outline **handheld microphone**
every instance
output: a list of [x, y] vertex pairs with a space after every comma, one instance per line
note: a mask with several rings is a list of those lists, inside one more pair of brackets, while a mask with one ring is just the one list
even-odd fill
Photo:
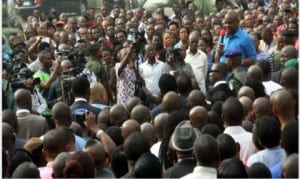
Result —
[[221, 41], [222, 45], [224, 41], [224, 38], [226, 31], [223, 29], [221, 29], [220, 31]]

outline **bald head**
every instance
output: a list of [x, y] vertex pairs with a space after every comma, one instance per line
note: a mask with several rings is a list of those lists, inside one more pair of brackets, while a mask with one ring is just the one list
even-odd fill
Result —
[[129, 114], [130, 114], [133, 108], [137, 105], [142, 103], [142, 101], [140, 100], [141, 99], [135, 96], [132, 96], [134, 97], [131, 97], [127, 100], [126, 104], [126, 108]]
[[162, 102], [162, 104], [164, 111], [165, 111], [169, 113], [170, 113], [176, 110], [180, 109], [180, 99], [179, 95], [172, 91], [168, 92], [164, 95]]
[[298, 74], [298, 70], [295, 68], [287, 68], [283, 70], [282, 73], [280, 81], [280, 83], [284, 88], [288, 90], [291, 89], [298, 89], [298, 78], [299, 80]]
[[18, 131], [18, 124], [17, 117], [14, 111], [10, 109], [6, 109], [2, 111], [2, 122], [4, 122], [10, 124], [13, 128], [16, 134]]
[[130, 118], [136, 120], [139, 124], [143, 124], [145, 122], [150, 122], [152, 117], [151, 116], [149, 108], [141, 104], [137, 105], [132, 109], [130, 116]]
[[158, 142], [157, 141], [156, 128], [150, 123], [148, 122], [143, 123], [140, 127], [141, 131], [141, 132], [147, 139], [149, 142], [151, 147], [154, 143]]
[[121, 129], [122, 135], [125, 140], [131, 133], [138, 131], [140, 131], [140, 126], [138, 122], [132, 119], [128, 119], [130, 120], [127, 120], [122, 124]]
[[264, 97], [260, 97], [256, 99], [255, 100], [252, 105], [252, 111], [253, 111], [256, 118], [258, 118], [265, 115], [272, 116], [273, 114], [272, 110], [272, 106], [271, 102], [266, 98]]
[[13, 172], [11, 177], [14, 178], [40, 178], [40, 174], [38, 169], [36, 165], [32, 162], [26, 161], [22, 163], [17, 166]]
[[283, 178], [298, 178], [298, 166], [299, 168], [298, 161], [298, 154], [296, 153], [292, 154], [284, 161], [284, 162], [282, 166], [282, 172]]
[[297, 58], [298, 56], [298, 52], [296, 48], [292, 45], [287, 45], [283, 47], [281, 51], [281, 55], [286, 57], [287, 59], [288, 60], [294, 58], [298, 59]]
[[192, 108], [195, 106], [202, 106], [206, 107], [205, 95], [200, 91], [202, 90], [192, 90], [188, 96], [188, 99], [189, 107]]
[[69, 107], [66, 103], [62, 102], [56, 102], [52, 108], [52, 117], [54, 118], [56, 126], [64, 126], [68, 127], [70, 126], [72, 121], [70, 108]]
[[98, 82], [94, 82], [90, 84], [90, 103], [94, 103], [107, 104], [108, 102], [108, 98], [107, 93], [105, 87], [100, 83]]
[[189, 118], [191, 122], [192, 126], [200, 130], [202, 129], [202, 127], [208, 123], [208, 116], [206, 108], [205, 108], [201, 106], [196, 106], [192, 108], [189, 113]]
[[67, 145], [69, 145], [71, 140], [75, 139], [74, 138], [73, 134], [68, 128], [64, 127], [58, 127], [60, 128], [56, 128], [49, 131], [44, 135], [43, 143], [43, 147], [45, 154], [46, 157], [44, 158], [47, 160], [54, 160], [59, 153], [64, 152], [69, 152], [69, 150], [67, 150]]
[[127, 112], [125, 108], [122, 104], [117, 104], [113, 106], [112, 106], [110, 110], [110, 121], [112, 125], [115, 125], [120, 127], [125, 120], [127, 120]]
[[225, 16], [225, 18], [237, 21], [238, 19], [239, 21], [238, 17], [239, 17], [237, 12], [234, 10], [229, 10]]
[[288, 122], [286, 120], [290, 119], [294, 119], [295, 103], [295, 101], [292, 95], [289, 91], [283, 90], [281, 90], [276, 92], [271, 95], [270, 101], [273, 107], [273, 110], [274, 114], [278, 116], [280, 120], [284, 120], [280, 122]]
[[63, 175], [63, 170], [65, 166], [67, 160], [71, 154], [66, 152], [63, 152], [59, 154], [55, 159], [53, 165], [53, 174], [55, 177], [56, 178], [61, 178], [65, 177]]
[[234, 97], [230, 97], [223, 103], [222, 108], [222, 113], [225, 123], [226, 124], [230, 126], [233, 125], [240, 125], [242, 121], [244, 115], [243, 108], [242, 104], [235, 98]]
[[102, 109], [99, 113], [97, 117], [97, 122], [98, 124], [101, 123], [107, 124], [108, 127], [110, 124], [110, 116], [109, 111], [110, 113], [110, 108], [107, 107], [107, 108]]
[[248, 80], [252, 80], [254, 79], [260, 81], [264, 80], [263, 79], [263, 71], [260, 66], [256, 65], [253, 65], [249, 67], [247, 73], [247, 78]]
[[32, 100], [31, 95], [29, 90], [23, 89], [18, 89], [14, 94], [14, 101], [18, 109], [26, 109], [31, 110], [32, 106]]
[[244, 115], [247, 116], [250, 111], [251, 113], [252, 109], [252, 101], [249, 97], [245, 96], [243, 96], [239, 98], [239, 100], [243, 107], [244, 111]]
[[239, 21], [238, 17], [239, 17], [237, 12], [234, 10], [229, 10], [225, 16], [224, 19], [224, 27], [225, 27], [228, 34], [234, 34], [238, 28], [239, 26]]
[[3, 147], [7, 150], [11, 149], [14, 145], [14, 130], [12, 126], [7, 123], [2, 123], [2, 133]]
[[163, 132], [165, 129], [166, 124], [167, 126], [169, 114], [167, 113], [161, 113], [157, 115], [154, 119], [154, 126], [156, 129], [158, 138], [161, 139], [163, 138]]
[[95, 165], [98, 170], [104, 168], [106, 165], [106, 152], [102, 143], [99, 142], [95, 144], [86, 148], [85, 151], [86, 152], [92, 157], [95, 163]]
[[64, 59], [61, 63], [61, 67], [63, 74], [65, 72], [66, 73], [70, 71], [70, 70], [73, 66], [72, 62], [70, 60], [66, 59]]
[[248, 86], [242, 86], [238, 92], [238, 98], [243, 97], [241, 96], [246, 96], [250, 98], [251, 100], [255, 100], [255, 93], [253, 89]]

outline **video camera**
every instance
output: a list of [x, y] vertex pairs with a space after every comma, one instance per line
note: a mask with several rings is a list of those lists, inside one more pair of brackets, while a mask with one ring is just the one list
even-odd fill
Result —
[[[18, 90], [16, 89], [25, 88], [30, 90], [32, 89], [37, 85], [41, 83], [40, 78], [36, 78], [32, 79], [33, 73], [30, 69], [26, 68], [22, 68], [18, 74], [19, 75], [16, 75], [12, 76], [11, 81], [11, 86], [13, 90], [14, 91]], [[30, 79], [34, 80], [33, 81], [32, 84], [28, 85], [27, 80]]]
[[142, 33], [141, 35], [136, 29], [132, 28], [130, 28], [128, 33], [127, 36], [127, 41], [129, 44], [133, 44], [133, 49], [134, 47], [135, 51], [137, 54], [140, 53], [140, 52], [142, 48], [146, 43], [146, 41]]
[[[22, 58], [26, 57], [22, 54], [26, 53], [22, 50], [16, 50], [12, 55], [10, 59], [11, 60], [4, 60], [2, 61], [3, 69], [5, 69], [9, 75], [9, 80], [11, 84], [11, 86], [14, 91], [20, 88], [26, 88], [30, 90], [33, 89], [34, 85], [36, 85], [40, 83], [40, 79], [36, 79], [32, 79], [33, 74], [33, 72], [28, 68], [27, 67], [23, 60], [25, 60]], [[31, 79], [34, 81], [31, 83], [27, 83], [29, 79]]]
[[83, 71], [83, 70], [85, 66], [86, 60], [84, 51], [80, 49], [75, 48], [75, 49], [71, 50], [73, 51], [65, 50], [57, 52], [57, 55], [61, 57], [62, 60], [67, 59], [69, 59], [72, 63], [74, 67], [70, 72], [69, 74], [75, 76]]
[[21, 59], [21, 54], [14, 54], [10, 60], [3, 60], [2, 65], [3, 65], [3, 69], [6, 69], [7, 71], [10, 75], [14, 75], [18, 74], [21, 69], [22, 68], [27, 66], [22, 66], [21, 62], [20, 64], [22, 57]]

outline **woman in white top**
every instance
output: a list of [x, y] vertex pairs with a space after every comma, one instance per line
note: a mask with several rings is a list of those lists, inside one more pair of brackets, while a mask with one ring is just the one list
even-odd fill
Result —
[[137, 80], [137, 70], [135, 66], [135, 61], [137, 58], [132, 46], [131, 45], [128, 47], [124, 48], [119, 52], [120, 54], [120, 63], [116, 63], [115, 65], [115, 69], [117, 81], [117, 104], [125, 104], [126, 102], [130, 97], [134, 96], [135, 88], [135, 84]]

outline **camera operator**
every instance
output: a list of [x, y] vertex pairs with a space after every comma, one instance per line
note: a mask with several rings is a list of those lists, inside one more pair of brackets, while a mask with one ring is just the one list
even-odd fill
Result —
[[2, 69], [3, 67], [2, 72], [2, 109], [7, 109], [7, 108], [11, 109], [15, 109], [14, 101], [13, 99], [14, 93], [12, 88], [11, 85], [9, 77], [9, 73], [7, 67], [8, 66], [4, 63], [3, 62]]
[[[42, 50], [44, 51], [39, 52], [38, 57], [41, 63], [42, 67], [39, 71], [35, 72], [33, 76], [35, 80], [35, 78], [39, 78], [40, 80], [40, 84], [38, 85], [36, 85], [37, 91], [41, 92], [44, 98], [46, 99], [48, 98], [49, 90], [50, 87], [54, 80], [55, 80], [58, 73], [60, 69], [60, 59], [58, 58], [54, 61], [57, 63], [52, 72], [50, 70], [51, 67], [53, 62], [53, 55], [50, 51], [46, 50]], [[47, 117], [51, 116], [51, 111], [49, 108], [42, 113], [42, 114]]]
[[38, 34], [35, 38], [35, 42], [28, 48], [28, 52], [30, 53], [34, 53], [37, 49], [40, 44], [40, 43], [44, 42], [48, 43], [51, 47], [55, 48], [56, 46], [56, 42], [48, 36], [48, 27], [47, 22], [42, 22], [42, 24], [41, 22], [37, 28], [37, 34]]
[[30, 91], [32, 99], [32, 113], [38, 114], [42, 114], [47, 108], [47, 103], [45, 99], [40, 92], [35, 89], [34, 87], [40, 83], [40, 79], [38, 78], [34, 79], [32, 78], [33, 72], [28, 68], [22, 68], [20, 71], [20, 76], [22, 77], [23, 81], [24, 87]]
[[136, 82], [138, 78], [137, 77], [138, 73], [136, 68], [135, 66], [136, 54], [134, 50], [133, 51], [133, 46], [131, 43], [128, 47], [121, 49], [119, 53], [120, 53], [120, 57], [121, 61], [120, 63], [116, 63], [115, 67], [117, 82], [117, 104], [125, 104], [128, 99], [133, 96], [134, 96], [135, 88], [135, 82]]
[[28, 54], [26, 48], [19, 48], [14, 50], [12, 55], [10, 59], [8, 60], [3, 60], [2, 80], [2, 84], [3, 104], [3, 108], [6, 108], [15, 109], [13, 101], [13, 94], [16, 89], [21, 87], [17, 85], [23, 84], [20, 86], [25, 88], [25, 80], [20, 70], [27, 67], [29, 62], [28, 58]]
[[[31, 71], [36, 72], [42, 68], [42, 65], [38, 55], [35, 60], [31, 63], [30, 63], [29, 67]], [[41, 42], [38, 46], [37, 50], [38, 54], [42, 51], [45, 50], [47, 50], [52, 53], [53, 52], [53, 48], [52, 50], [51, 47], [49, 43], [45, 42]], [[53, 68], [56, 64], [53, 63]]]
[[28, 50], [25, 48], [21, 49], [18, 49], [14, 51], [12, 55], [12, 59], [14, 63], [19, 65], [20, 67], [21, 68], [28, 67], [31, 61], [30, 60], [28, 54]]
[[[85, 66], [86, 62], [87, 47], [86, 49], [86, 47], [87, 45], [85, 40], [78, 40], [74, 46], [73, 52], [74, 51], [77, 57], [75, 58], [80, 59], [76, 61], [80, 61], [81, 64], [79, 65], [83, 65], [82, 69], [84, 69], [77, 75], [75, 76], [79, 77], [83, 76], [87, 78], [90, 83], [95, 82], [97, 82], [97, 77], [94, 72], [94, 71]], [[73, 63], [74, 66], [76, 66], [78, 65]]]
[[49, 90], [49, 94], [47, 99], [48, 103], [48, 106], [51, 107], [57, 102], [62, 101], [66, 103], [67, 104], [71, 104], [72, 101], [70, 92], [71, 88], [72, 72], [73, 65], [71, 61], [67, 59], [63, 59], [61, 63], [61, 68], [60, 75], [56, 79], [51, 85]]

